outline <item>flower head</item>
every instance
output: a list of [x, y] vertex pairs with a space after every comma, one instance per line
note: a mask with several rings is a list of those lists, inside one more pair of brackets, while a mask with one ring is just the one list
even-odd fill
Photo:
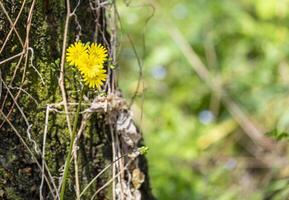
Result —
[[73, 43], [67, 50], [66, 57], [67, 62], [71, 65], [75, 65], [77, 66], [80, 62], [82, 56], [87, 54], [88, 50], [87, 49], [87, 45], [84, 44], [80, 41]]
[[94, 76], [90, 76], [86, 74], [83, 75], [83, 77], [84, 83], [90, 87], [90, 88], [94, 88], [101, 89], [99, 88], [103, 85], [107, 78], [107, 74], [105, 74], [106, 70], [102, 69], [100, 69], [99, 68], [98, 73], [97, 72]]
[[90, 77], [92, 77], [96, 75], [99, 71], [101, 69], [103, 69], [103, 64], [99, 63], [96, 57], [89, 55], [87, 55], [82, 57], [78, 66], [77, 67], [81, 73], [82, 74], [84, 74]]
[[96, 64], [99, 64], [100, 65], [104, 63], [107, 59], [107, 50], [100, 44], [92, 43], [88, 48], [88, 53], [91, 58], [91, 59], [95, 59]]
[[80, 40], [71, 45], [67, 50], [66, 59], [69, 64], [72, 65], [76, 66], [82, 75], [84, 81], [86, 85], [87, 85], [91, 88], [95, 88], [100, 89], [100, 88], [106, 80], [107, 77], [106, 70], [102, 69], [104, 68], [104, 64], [107, 60], [107, 49], [100, 44], [92, 43], [91, 45], [87, 44], [83, 44]]

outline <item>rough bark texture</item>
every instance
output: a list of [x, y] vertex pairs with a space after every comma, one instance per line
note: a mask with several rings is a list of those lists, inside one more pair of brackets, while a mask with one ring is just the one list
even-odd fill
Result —
[[[24, 199], [39, 199], [41, 189], [44, 199], [56, 199], [51, 180], [44, 181], [43, 187], [39, 187], [43, 178], [41, 170], [42, 162], [41, 154], [45, 121], [48, 116], [47, 135], [45, 146], [45, 159], [47, 166], [44, 171], [49, 180], [48, 168], [57, 188], [59, 184], [70, 138], [63, 106], [58, 80], [60, 72], [60, 62], [66, 12], [66, 5], [64, 1], [54, 0], [32, 1], [34, 0], [20, 1], [3, 0], [1, 4], [0, 17], [0, 74], [1, 78], [0, 97], [1, 112], [0, 117], [0, 199], [9, 199], [13, 200]], [[108, 68], [109, 80], [105, 87], [105, 95], [99, 96], [97, 92], [90, 91], [85, 94], [85, 103], [81, 111], [88, 111], [80, 115], [79, 126], [84, 128], [78, 138], [77, 144], [80, 190], [83, 190], [85, 185], [103, 169], [113, 161], [122, 156], [124, 157], [114, 163], [90, 188], [81, 199], [90, 199], [93, 194], [113, 177], [117, 175], [115, 181], [96, 195], [96, 199], [140, 199], [153, 199], [150, 188], [146, 158], [142, 155], [131, 155], [138, 154], [136, 150], [142, 143], [141, 134], [130, 117], [130, 109], [118, 91], [114, 71]], [[79, 37], [83, 42], [92, 41], [104, 44], [110, 50], [110, 56], [115, 58], [112, 49], [115, 38], [110, 36], [107, 26], [106, 12], [107, 8], [113, 8], [113, 4], [103, 8], [93, 1], [81, 1], [75, 13], [77, 18], [73, 17], [70, 22], [68, 38], [69, 45]], [[65, 67], [65, 88], [69, 103], [79, 102], [80, 78], [77, 72], [71, 67]], [[72, 160], [70, 174], [64, 199], [75, 199], [75, 189], [74, 166]], [[12, 27], [8, 17], [14, 22], [21, 10], [21, 14], [15, 26], [16, 31], [12, 31], [11, 36], [5, 41]], [[76, 105], [69, 105], [70, 119], [73, 120]], [[71, 1], [71, 6], [73, 10], [79, 1]], [[10, 60], [6, 59], [22, 52], [21, 55]], [[29, 17], [33, 17], [30, 30], [29, 29]], [[48, 109], [50, 115], [45, 115]], [[22, 41], [18, 38], [18, 34]]]

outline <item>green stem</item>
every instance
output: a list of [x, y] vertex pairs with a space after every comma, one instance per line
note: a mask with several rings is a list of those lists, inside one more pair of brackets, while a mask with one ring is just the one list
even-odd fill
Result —
[[67, 176], [69, 172], [70, 165], [70, 161], [72, 154], [73, 144], [76, 136], [77, 126], [79, 117], [80, 107], [81, 109], [82, 98], [84, 94], [84, 89], [82, 89], [79, 101], [77, 108], [77, 110], [75, 114], [74, 120], [73, 127], [70, 144], [68, 154], [66, 158], [64, 170], [64, 174], [63, 175], [61, 187], [60, 200], [62, 200], [64, 199], [64, 195], [65, 191], [66, 183]]

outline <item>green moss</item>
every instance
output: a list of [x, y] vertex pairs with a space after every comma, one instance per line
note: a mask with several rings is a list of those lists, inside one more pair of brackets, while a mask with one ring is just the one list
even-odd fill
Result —
[[16, 190], [14, 189], [16, 188], [10, 187], [6, 187], [5, 190], [6, 190], [5, 193], [7, 195], [7, 199], [16, 200], [23, 200], [23, 198], [20, 198], [22, 197], [18, 195]]

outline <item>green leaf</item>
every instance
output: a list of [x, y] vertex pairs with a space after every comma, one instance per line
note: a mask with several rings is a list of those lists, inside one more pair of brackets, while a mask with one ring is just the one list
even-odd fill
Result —
[[273, 130], [266, 133], [266, 135], [267, 135], [279, 141], [280, 140], [285, 139], [289, 139], [289, 134], [288, 132], [284, 132], [277, 129], [273, 129]]
[[146, 146], [141, 146], [143, 147], [139, 147], [138, 150], [141, 155], [145, 155], [148, 151], [150, 149]]

